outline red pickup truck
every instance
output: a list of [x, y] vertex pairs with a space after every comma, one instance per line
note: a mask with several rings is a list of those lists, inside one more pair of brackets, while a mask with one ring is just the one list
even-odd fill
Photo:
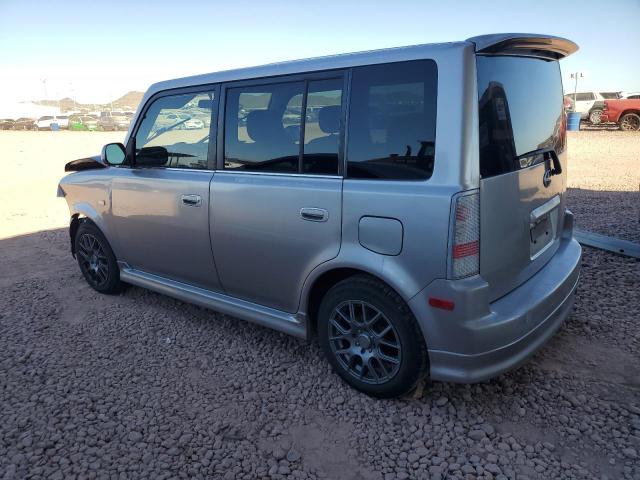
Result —
[[601, 122], [616, 122], [621, 130], [632, 131], [640, 130], [640, 99], [613, 99], [604, 101], [604, 108], [601, 115]]

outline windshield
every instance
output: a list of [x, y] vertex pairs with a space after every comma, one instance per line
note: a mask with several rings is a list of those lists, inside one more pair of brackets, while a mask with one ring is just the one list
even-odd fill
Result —
[[482, 178], [509, 172], [529, 166], [535, 162], [537, 158], [527, 159], [525, 154], [539, 150], [552, 148], [558, 153], [564, 149], [565, 137], [563, 119], [563, 90], [558, 62], [521, 57], [477, 56], [477, 67], [479, 107], [480, 165]]

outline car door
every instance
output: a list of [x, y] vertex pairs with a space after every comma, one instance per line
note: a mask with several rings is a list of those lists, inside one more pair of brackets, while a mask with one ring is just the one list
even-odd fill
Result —
[[342, 150], [343, 100], [344, 80], [341, 72], [236, 84], [224, 86], [221, 98], [225, 99], [225, 115], [221, 115], [218, 138], [218, 169], [212, 183], [211, 196], [211, 233], [214, 255], [222, 286], [228, 294], [287, 312], [296, 312], [303, 282], [315, 267], [337, 256], [341, 242]]
[[[128, 151], [135, 149], [134, 163], [127, 168], [118, 168], [112, 182], [112, 230], [118, 237], [118, 258], [132, 268], [211, 290], [219, 290], [220, 285], [214, 263], [209, 234], [209, 191], [213, 168], [215, 122], [210, 122], [217, 98], [216, 90], [210, 87], [205, 90], [192, 90], [160, 95], [148, 104], [131, 136]], [[186, 129], [183, 124], [190, 118], [206, 118], [207, 122], [201, 122], [202, 128]]]

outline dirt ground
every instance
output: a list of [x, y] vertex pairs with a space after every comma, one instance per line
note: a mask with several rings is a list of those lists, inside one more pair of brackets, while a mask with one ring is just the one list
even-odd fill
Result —
[[[429, 384], [422, 395], [386, 401], [371, 399], [347, 387], [329, 368], [315, 340], [312, 344], [132, 286], [119, 296], [101, 296], [87, 286], [69, 252], [66, 202], [55, 197], [57, 183], [67, 161], [98, 153], [104, 143], [123, 140], [124, 132], [0, 132], [2, 175], [0, 179], [0, 478], [178, 478], [477, 479], [640, 479], [640, 262], [585, 247], [581, 281], [575, 309], [561, 331], [523, 367], [478, 385]], [[569, 133], [569, 204], [580, 227], [640, 242], [640, 134], [613, 131]]]

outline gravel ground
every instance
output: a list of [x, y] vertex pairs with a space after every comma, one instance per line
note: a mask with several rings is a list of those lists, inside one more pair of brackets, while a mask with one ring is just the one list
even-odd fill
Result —
[[[561, 331], [525, 366], [487, 382], [470, 386], [441, 383], [429, 383], [423, 392], [404, 399], [377, 401], [350, 389], [332, 374], [315, 341], [309, 345], [293, 338], [135, 287], [116, 297], [100, 296], [86, 285], [69, 253], [66, 229], [49, 227], [62, 219], [41, 220], [49, 230], [11, 236], [0, 241], [0, 478], [169, 478], [486, 479], [640, 479], [640, 262], [585, 247], [583, 273], [575, 310]], [[621, 235], [636, 228], [620, 210], [619, 200], [608, 201], [611, 192], [633, 195], [634, 188], [628, 177], [639, 170], [624, 167], [631, 145], [637, 153], [640, 139], [615, 132], [581, 132], [570, 136], [570, 202], [581, 226], [608, 228], [607, 234]], [[598, 210], [583, 203], [582, 191], [602, 192], [609, 205], [607, 224], [597, 221]], [[598, 165], [605, 166], [606, 182], [598, 172]], [[37, 219], [41, 210], [26, 211]]]
[[576, 216], [577, 227], [606, 235], [612, 235], [635, 242], [640, 242], [640, 132], [601, 131], [568, 132], [569, 166], [569, 206]]

